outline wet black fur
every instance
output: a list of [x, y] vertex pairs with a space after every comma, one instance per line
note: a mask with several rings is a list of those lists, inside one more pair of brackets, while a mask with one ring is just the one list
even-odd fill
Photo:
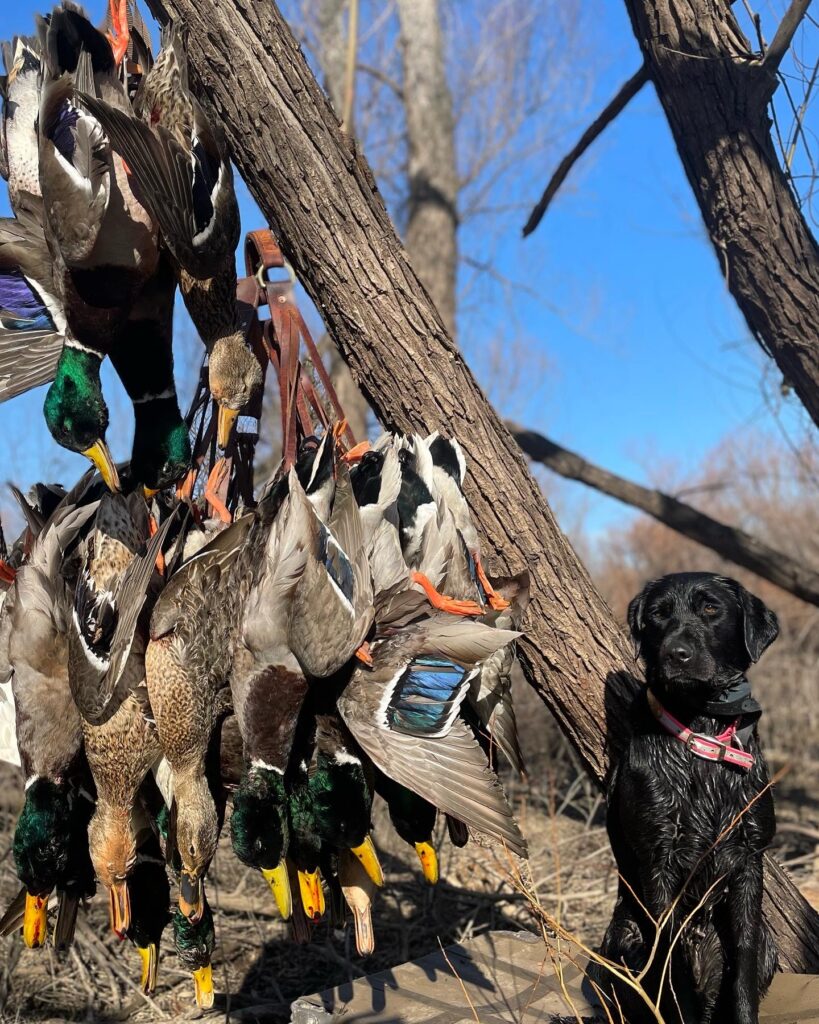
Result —
[[[775, 833], [774, 807], [770, 788], [743, 812], [770, 780], [757, 735], [755, 715], [743, 715], [739, 727], [751, 726], [747, 747], [757, 758], [750, 771], [697, 758], [680, 741], [665, 732], [650, 713], [644, 690], [631, 706], [632, 732], [629, 744], [612, 771], [607, 793], [607, 827], [621, 878], [617, 903], [601, 949], [610, 960], [638, 969], [645, 967], [656, 932], [640, 904], [658, 921], [679, 896], [643, 985], [655, 999], [670, 940], [704, 897], [674, 949], [660, 1004], [667, 1024], [757, 1024], [760, 998], [770, 983], [776, 964], [776, 948], [762, 916], [762, 854]], [[696, 731], [712, 735], [721, 732], [736, 716], [702, 713], [704, 703], [714, 701], [756, 661], [779, 632], [775, 615], [736, 581], [706, 573], [680, 573], [648, 583], [629, 606], [629, 626], [645, 662], [647, 683], [670, 713]], [[615, 993], [629, 1024], [655, 1021], [643, 1003], [619, 983]], [[596, 966], [592, 977], [610, 994], [611, 975]]]

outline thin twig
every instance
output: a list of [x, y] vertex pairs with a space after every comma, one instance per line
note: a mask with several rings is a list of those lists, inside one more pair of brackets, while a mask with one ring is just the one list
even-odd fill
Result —
[[555, 195], [576, 163], [601, 133], [621, 112], [649, 79], [648, 68], [644, 63], [639, 70], [627, 81], [621, 87], [615, 96], [583, 134], [577, 144], [563, 159], [552, 176], [541, 198], [532, 211], [526, 224], [523, 229], [523, 237], [527, 237], [536, 229]]
[[810, 5], [811, 0], [793, 0], [782, 19], [762, 62], [763, 68], [775, 73], [791, 45], [794, 36]]

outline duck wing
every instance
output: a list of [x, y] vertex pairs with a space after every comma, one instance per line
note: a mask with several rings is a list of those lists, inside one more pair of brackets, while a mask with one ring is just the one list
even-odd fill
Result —
[[61, 305], [55, 297], [50, 258], [42, 226], [36, 211], [42, 206], [31, 196], [31, 208], [22, 208], [16, 219], [0, 219], [0, 403], [53, 379], [63, 346], [65, 323]]
[[150, 126], [132, 114], [83, 93], [81, 101], [104, 129], [114, 149], [125, 161], [139, 184], [140, 197], [160, 226], [163, 237], [180, 265], [195, 278], [204, 279], [215, 276], [238, 243], [239, 218], [230, 164], [208, 122], [199, 107], [190, 149], [186, 149], [165, 125]]
[[464, 722], [456, 717], [445, 737], [419, 736], [396, 732], [377, 724], [362, 714], [373, 695], [373, 685], [365, 670], [358, 670], [338, 702], [339, 711], [359, 745], [383, 773], [434, 805], [443, 812], [458, 818], [469, 826], [505, 842], [513, 852], [526, 857], [526, 843], [515, 821], [497, 777], [488, 766], [484, 753]]
[[69, 635], [69, 681], [77, 707], [85, 720], [97, 724], [104, 719], [130, 655], [138, 619], [144, 605], [157, 558], [174, 517], [170, 515], [140, 552], [134, 557], [111, 591], [97, 587], [89, 573], [87, 563], [79, 577], [75, 593], [72, 628]]
[[458, 712], [480, 663], [518, 634], [440, 615], [413, 625], [374, 646], [372, 669], [357, 668], [338, 701], [338, 709], [357, 742], [386, 775], [469, 826], [506, 842], [513, 851], [525, 856], [526, 846], [497, 778], [473, 734]]

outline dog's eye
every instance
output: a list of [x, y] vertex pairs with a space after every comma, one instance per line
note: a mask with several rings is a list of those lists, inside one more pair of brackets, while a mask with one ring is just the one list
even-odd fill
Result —
[[707, 615], [714, 615], [718, 613], [719, 609], [715, 603], [711, 602], [706, 602], [702, 608], [703, 613]]

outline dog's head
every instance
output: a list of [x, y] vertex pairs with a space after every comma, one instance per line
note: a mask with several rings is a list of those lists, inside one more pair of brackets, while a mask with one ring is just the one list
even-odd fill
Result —
[[739, 672], [744, 672], [776, 638], [779, 629], [776, 615], [735, 580], [710, 573], [693, 572], [672, 574], [648, 583], [629, 605], [628, 619], [637, 654], [642, 654], [646, 664], [649, 681], [660, 682], [681, 693], [717, 694]]

